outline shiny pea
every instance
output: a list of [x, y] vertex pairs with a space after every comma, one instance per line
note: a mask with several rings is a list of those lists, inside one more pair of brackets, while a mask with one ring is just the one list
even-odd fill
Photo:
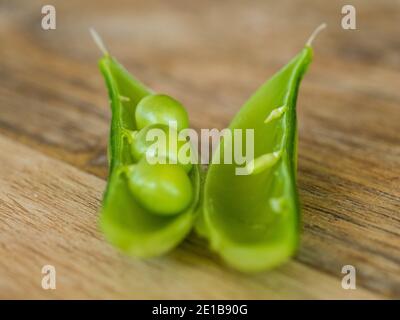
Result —
[[[185, 172], [189, 172], [193, 166], [191, 162], [186, 163], [188, 159], [180, 158], [180, 151], [187, 141], [178, 140], [178, 134], [174, 128], [161, 124], [153, 124], [142, 129], [134, 136], [131, 147], [131, 152], [135, 161], [138, 161], [145, 155], [153, 157], [158, 157], [166, 160], [167, 163], [172, 160], [182, 166]], [[160, 132], [154, 131], [154, 134], [158, 136], [161, 135], [164, 137], [162, 141], [153, 141], [151, 137], [148, 136], [150, 130], [160, 130]], [[192, 150], [191, 148], [186, 151], [185, 157], [190, 158]], [[165, 143], [162, 148], [159, 149], [154, 147], [156, 143], [161, 144]], [[177, 144], [170, 145], [170, 138], [175, 140]], [[171, 135], [175, 135], [172, 138]]]
[[171, 122], [176, 122], [176, 129], [179, 131], [188, 128], [189, 124], [188, 116], [187, 112], [181, 103], [174, 99], [166, 95], [160, 94], [155, 94], [153, 95], [149, 95], [143, 98], [138, 104], [135, 113], [135, 118], [138, 129], [142, 129], [151, 124], [163, 124], [169, 126]]
[[172, 164], [151, 164], [143, 157], [138, 164], [129, 166], [126, 171], [128, 179], [128, 184], [131, 191], [138, 202], [146, 209], [152, 213], [166, 216], [178, 214], [187, 208], [191, 202], [193, 197], [193, 189], [189, 177], [181, 166]]

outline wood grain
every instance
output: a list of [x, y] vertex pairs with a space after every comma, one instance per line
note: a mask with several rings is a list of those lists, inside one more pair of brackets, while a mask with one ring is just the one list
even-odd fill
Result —
[[[400, 286], [400, 63], [398, 29], [399, 6], [396, 1], [356, 1], [358, 30], [346, 31], [340, 28], [342, 1], [249, 1], [197, 1], [114, 1], [108, 4], [92, 1], [52, 1], [57, 10], [57, 30], [44, 32], [40, 27], [42, 1], [4, 1], [0, 3], [0, 172], [0, 296], [18, 298], [155, 298], [351, 298], [355, 297], [400, 298]], [[324, 20], [329, 28], [315, 41], [315, 58], [302, 84], [298, 104], [299, 130], [299, 187], [303, 211], [303, 233], [301, 249], [295, 260], [270, 273], [247, 276], [228, 270], [207, 248], [205, 243], [193, 235], [169, 256], [152, 261], [143, 262], [122, 257], [103, 241], [97, 227], [97, 214], [107, 175], [106, 149], [110, 116], [106, 91], [96, 64], [99, 54], [87, 31], [92, 25], [100, 32], [114, 55], [137, 77], [156, 90], [175, 96], [186, 105], [194, 128], [224, 128], [253, 91], [298, 52], [313, 29]], [[59, 276], [58, 290], [50, 292], [40, 289], [41, 265], [52, 262], [56, 265]], [[357, 270], [357, 290], [351, 292], [340, 289], [341, 266], [353, 264]]]
[[[262, 275], [246, 276], [230, 270], [220, 264], [217, 259], [208, 253], [202, 242], [193, 237], [168, 256], [147, 261], [133, 260], [120, 255], [104, 241], [97, 227], [97, 214], [101, 197], [105, 184], [103, 180], [74, 168], [60, 161], [51, 159], [0, 135], [0, 149], [8, 151], [8, 155], [0, 158], [0, 165], [3, 169], [0, 175], [1, 186], [0, 203], [1, 221], [0, 228], [1, 240], [0, 253], [2, 260], [0, 267], [0, 298], [18, 297], [23, 298], [158, 298], [180, 299], [201, 298], [236, 299], [241, 298], [374, 298], [380, 297], [362, 289], [346, 291], [342, 289], [340, 277], [332, 277], [297, 262], [289, 263], [279, 270]], [[57, 290], [43, 290], [41, 286], [42, 265], [55, 265], [57, 274]]]

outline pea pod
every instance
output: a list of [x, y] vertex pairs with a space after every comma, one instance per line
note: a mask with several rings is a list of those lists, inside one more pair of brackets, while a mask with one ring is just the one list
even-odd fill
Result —
[[229, 125], [229, 130], [240, 129], [254, 129], [254, 161], [247, 165], [249, 175], [236, 175], [236, 164], [224, 164], [224, 143], [228, 143], [223, 139], [218, 148], [222, 161], [218, 164], [211, 163], [206, 176], [204, 189], [203, 214], [196, 227], [198, 232], [209, 240], [211, 248], [217, 252], [231, 266], [242, 271], [258, 271], [271, 268], [280, 264], [294, 254], [299, 241], [300, 209], [296, 187], [297, 149], [296, 102], [300, 82], [312, 58], [311, 40], [324, 24], [313, 35], [303, 50], [282, 69], [258, 89], [255, 93], [244, 105]]
[[[200, 182], [198, 166], [194, 166], [189, 173], [189, 177], [193, 192], [190, 204], [184, 211], [174, 215], [158, 215], [148, 211], [138, 200], [132, 192], [131, 187], [129, 183], [129, 175], [135, 176], [134, 170], [138, 169], [135, 165], [131, 150], [131, 134], [138, 129], [135, 119], [135, 111], [138, 104], [142, 99], [152, 94], [151, 90], [130, 75], [115, 59], [110, 56], [96, 33], [92, 30], [92, 35], [104, 54], [99, 63], [99, 67], [105, 79], [111, 102], [112, 115], [109, 142], [109, 177], [103, 200], [100, 222], [101, 228], [108, 240], [123, 251], [131, 255], [141, 257], [148, 257], [160, 255], [175, 247], [187, 234], [191, 229], [195, 220], [195, 213], [198, 205]], [[143, 183], [140, 190], [142, 191], [147, 184]], [[165, 173], [165, 167], [160, 170]]]
[[[131, 76], [116, 60], [109, 56], [98, 36], [94, 34], [95, 40], [105, 54], [99, 64], [107, 84], [111, 100], [112, 116], [109, 145], [110, 172], [101, 215], [101, 226], [107, 238], [118, 247], [134, 256], [145, 257], [163, 254], [180, 242], [193, 226], [197, 210], [201, 207], [201, 214], [196, 224], [197, 231], [208, 239], [212, 248], [230, 265], [242, 271], [258, 271], [276, 266], [288, 259], [296, 250], [299, 240], [300, 211], [296, 186], [297, 152], [296, 101], [301, 79], [312, 59], [311, 41], [324, 24], [313, 33], [303, 50], [282, 69], [256, 91], [235, 117], [228, 128], [231, 132], [237, 129], [254, 129], [254, 149], [255, 158], [241, 169], [246, 175], [238, 175], [236, 163], [224, 163], [225, 143], [235, 144], [236, 135], [232, 134], [233, 141], [222, 140], [216, 152], [221, 164], [212, 163], [206, 174], [200, 174], [199, 166], [190, 166], [178, 161], [175, 167], [158, 166], [152, 167], [141, 159], [149, 146], [142, 138], [152, 125], [164, 132], [170, 120], [177, 120], [176, 129], [187, 128], [188, 121], [186, 111], [176, 100], [166, 96], [154, 97], [151, 91]], [[174, 149], [168, 147], [162, 155], [172, 158]], [[161, 176], [166, 179], [162, 185], [156, 185]], [[179, 203], [167, 203], [171, 198], [178, 199]], [[186, 193], [178, 193], [181, 189], [190, 190]], [[162, 113], [169, 109], [169, 114]]]

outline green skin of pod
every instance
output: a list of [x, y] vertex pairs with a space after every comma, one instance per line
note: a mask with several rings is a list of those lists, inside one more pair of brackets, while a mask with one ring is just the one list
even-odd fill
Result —
[[187, 112], [181, 103], [174, 99], [166, 95], [160, 94], [155, 94], [144, 97], [137, 106], [135, 114], [135, 118], [138, 129], [142, 129], [151, 124], [163, 124], [169, 126], [171, 121], [176, 121], [178, 131], [189, 127], [189, 121]]
[[[132, 155], [135, 161], [139, 161], [143, 156], [146, 156], [146, 151], [148, 156], [156, 157], [167, 159], [174, 159], [174, 163], [175, 162], [182, 166], [186, 173], [190, 172], [192, 167], [192, 163], [183, 163], [184, 158], [179, 162], [179, 152], [184, 145], [189, 142], [178, 140], [176, 142], [176, 148], [170, 147], [169, 142], [170, 134], [170, 130], [175, 130], [175, 129], [162, 124], [154, 124], [146, 127], [140, 130], [134, 137], [132, 142], [131, 149]], [[166, 141], [166, 145], [165, 150], [158, 150], [155, 148], [150, 148], [156, 141], [147, 141], [146, 137], [148, 132], [153, 129], [157, 129], [161, 130], [164, 134]]]
[[150, 212], [159, 215], [175, 215], [185, 210], [189, 205], [193, 198], [193, 192], [191, 182], [188, 176], [184, 170], [180, 165], [172, 164], [149, 164], [144, 156], [137, 165], [127, 166], [125, 172], [127, 176], [129, 188], [139, 203]]
[[[255, 272], [273, 268], [288, 260], [295, 252], [299, 243], [300, 217], [300, 210], [296, 185], [297, 128], [296, 121], [296, 100], [301, 79], [312, 59], [312, 47], [306, 46], [296, 57], [257, 90], [236, 115], [229, 126], [229, 130], [242, 129], [254, 129], [255, 158], [264, 157], [274, 152], [280, 152], [279, 161], [261, 171], [248, 175], [236, 175], [236, 164], [210, 164], [205, 181], [202, 207], [203, 213], [196, 227], [199, 234], [207, 237], [213, 250], [217, 251], [228, 265], [245, 272]], [[222, 162], [224, 158], [223, 140], [218, 147], [222, 150]], [[279, 112], [278, 116], [270, 120], [272, 114]], [[278, 110], [285, 110], [282, 114]]]

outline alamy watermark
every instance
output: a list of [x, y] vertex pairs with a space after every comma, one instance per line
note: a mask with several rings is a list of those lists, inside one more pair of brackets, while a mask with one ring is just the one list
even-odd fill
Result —
[[356, 28], [356, 10], [354, 6], [352, 5], [344, 5], [342, 8], [341, 13], [345, 15], [342, 17], [341, 24], [342, 28], [346, 30], [355, 30]]
[[45, 290], [47, 290], [52, 289], [52, 290], [56, 289], [56, 270], [54, 266], [52, 265], [44, 265], [42, 268], [41, 272], [43, 275], [41, 283], [42, 288]]
[[[169, 124], [168, 132], [159, 128], [153, 128], [148, 130], [145, 137], [148, 147], [145, 154], [147, 162], [151, 164], [174, 164], [178, 163], [183, 164], [233, 164], [236, 166], [235, 171], [235, 175], [248, 175], [260, 172], [260, 171], [277, 163], [281, 156], [281, 150], [274, 150], [255, 159], [254, 129], [203, 129], [200, 130], [200, 135], [193, 129], [176, 130], [177, 125], [175, 121], [171, 121]], [[165, 154], [174, 155], [166, 157]], [[132, 138], [135, 139], [135, 133]], [[200, 150], [201, 156], [198, 155]]]
[[56, 10], [54, 6], [52, 5], [45, 5], [41, 8], [41, 12], [44, 16], [42, 18], [41, 22], [41, 26], [43, 30], [55, 30], [56, 28]]
[[344, 265], [342, 268], [341, 273], [346, 275], [342, 278], [342, 280], [341, 285], [343, 289], [348, 290], [350, 289], [355, 290], [356, 288], [356, 270], [354, 266], [352, 265]]

